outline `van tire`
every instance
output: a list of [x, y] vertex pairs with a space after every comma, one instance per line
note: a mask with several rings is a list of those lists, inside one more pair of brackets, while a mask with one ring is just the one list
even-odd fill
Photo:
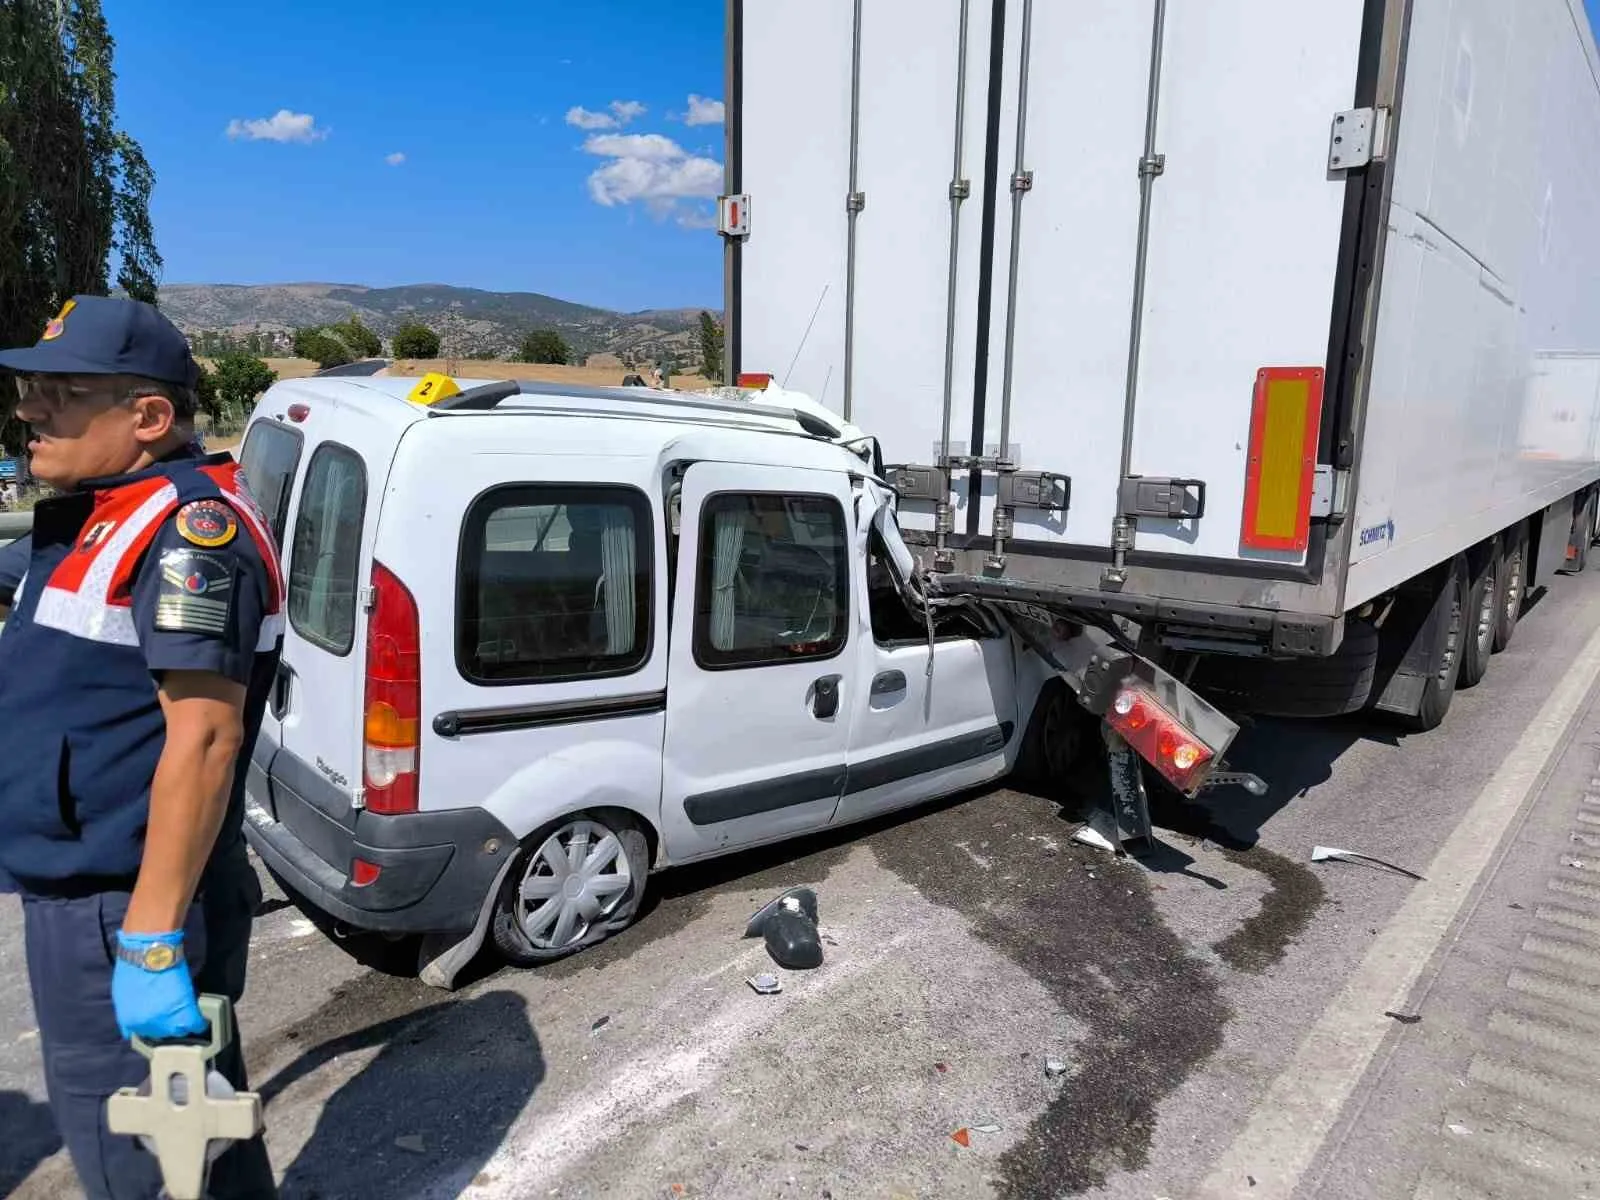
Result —
[[1360, 711], [1369, 701], [1378, 664], [1379, 631], [1368, 621], [1349, 620], [1339, 649], [1329, 656], [1280, 660], [1213, 655], [1202, 659], [1190, 681], [1191, 686], [1223, 710], [1276, 718], [1326, 718]]
[[1502, 652], [1510, 643], [1520, 617], [1527, 593], [1529, 539], [1527, 523], [1521, 522], [1501, 536], [1500, 568], [1497, 574], [1498, 597], [1492, 650], [1496, 653]]
[[[630, 925], [637, 914], [647, 885], [651, 856], [648, 837], [637, 819], [617, 809], [571, 813], [551, 822], [525, 839], [498, 895], [490, 927], [491, 939], [500, 956], [516, 967], [533, 967], [560, 959], [595, 944]], [[522, 896], [523, 885], [535, 878], [559, 879], [564, 877], [550, 872], [548, 856], [553, 839], [558, 848], [564, 836], [569, 841], [580, 829], [591, 847], [601, 844], [607, 836], [614, 837], [621, 847], [605, 875], [613, 878], [625, 868], [629, 879], [618, 900], [604, 895], [603, 899], [609, 906], [579, 934], [563, 944], [543, 944], [530, 936], [523, 922], [528, 910]], [[553, 935], [563, 919], [559, 908], [548, 930]], [[542, 849], [545, 853], [543, 864], [538, 864]]]
[[1018, 783], [1030, 785], [1048, 794], [1066, 780], [1084, 749], [1086, 733], [1096, 720], [1081, 707], [1071, 689], [1058, 677], [1047, 681], [1041, 690], [1028, 723], [1013, 773]]

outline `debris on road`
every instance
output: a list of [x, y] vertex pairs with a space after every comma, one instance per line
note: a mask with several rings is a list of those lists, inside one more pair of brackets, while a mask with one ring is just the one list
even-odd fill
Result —
[[1072, 840], [1078, 843], [1114, 853], [1117, 847], [1103, 834], [1089, 825], [1085, 825], [1072, 835]]
[[934, 1063], [935, 1071], [942, 1074], [948, 1072], [948, 1065], [943, 1062], [938, 1062]]
[[773, 995], [782, 992], [782, 983], [776, 975], [768, 973], [764, 973], [749, 977], [746, 981], [751, 988], [761, 995]]
[[798, 887], [789, 890], [764, 907], [747, 924], [744, 937], [764, 936], [769, 954], [778, 965], [791, 970], [812, 969], [822, 964], [823, 952], [819, 931], [816, 894], [810, 888]]
[[1384, 867], [1416, 880], [1426, 882], [1424, 876], [1385, 860], [1357, 852], [1324, 846], [1314, 846], [1310, 861], [1315, 862], [1334, 860], [1350, 862], [1356, 865], [1365, 862]]
[[951, 1134], [951, 1139], [963, 1147], [970, 1147], [970, 1135], [967, 1128], [961, 1127]]
[[595, 1036], [609, 1024], [611, 1020], [610, 1015], [603, 1015], [595, 1020], [591, 1027], [591, 1036]]
[[1068, 1066], [1064, 1061], [1048, 1057], [1045, 1062], [1045, 1071], [1048, 1078], [1055, 1079], [1062, 1077], [1068, 1072]]
[[989, 1134], [1000, 1133], [1002, 1126], [996, 1123], [984, 1123], [986, 1124], [975, 1125], [971, 1127], [972, 1131], [980, 1133]]
[[1412, 1025], [1419, 1023], [1422, 1019], [1421, 1014], [1407, 1014], [1391, 1011], [1385, 1011], [1384, 1015], [1395, 1020], [1401, 1024]]

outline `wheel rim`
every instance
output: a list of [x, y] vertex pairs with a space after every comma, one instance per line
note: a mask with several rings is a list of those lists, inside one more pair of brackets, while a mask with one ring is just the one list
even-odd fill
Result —
[[1439, 682], [1447, 685], [1450, 681], [1459, 656], [1463, 627], [1463, 607], [1461, 593], [1458, 586], [1454, 591], [1444, 650], [1438, 675]]
[[1483, 596], [1479, 611], [1476, 635], [1479, 649], [1487, 649], [1492, 642], [1496, 613], [1495, 599], [1498, 582], [1496, 572], [1491, 568], [1487, 572], [1483, 587]]
[[1520, 549], [1508, 559], [1505, 607], [1505, 616], [1508, 622], [1516, 619], [1519, 614], [1522, 597], [1522, 555]]
[[519, 920], [524, 934], [537, 950], [559, 950], [581, 943], [596, 924], [611, 916], [629, 894], [634, 874], [624, 848], [614, 832], [593, 820], [573, 820], [551, 833], [530, 857], [519, 887]]

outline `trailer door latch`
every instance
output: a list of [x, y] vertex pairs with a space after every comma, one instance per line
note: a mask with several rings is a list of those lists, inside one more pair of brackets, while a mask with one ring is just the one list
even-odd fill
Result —
[[1202, 480], [1159, 477], [1127, 476], [1121, 483], [1119, 508], [1122, 516], [1133, 518], [1184, 520], [1204, 517], [1206, 484]]
[[1069, 476], [1041, 471], [1013, 471], [1000, 474], [998, 478], [998, 504], [1003, 508], [1020, 508], [1056, 512], [1066, 511], [1070, 501], [1071, 482]]

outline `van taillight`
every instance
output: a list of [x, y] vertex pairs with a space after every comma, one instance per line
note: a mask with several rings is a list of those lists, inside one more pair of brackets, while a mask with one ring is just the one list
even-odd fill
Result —
[[1215, 757], [1214, 751], [1155, 700], [1154, 696], [1132, 680], [1124, 682], [1103, 719], [1138, 753], [1182, 792], [1191, 794], [1204, 778]]
[[363, 771], [367, 810], [382, 814], [408, 813], [417, 811], [421, 704], [419, 615], [413, 596], [400, 580], [381, 563], [372, 563], [373, 607], [368, 627], [365, 686]]

